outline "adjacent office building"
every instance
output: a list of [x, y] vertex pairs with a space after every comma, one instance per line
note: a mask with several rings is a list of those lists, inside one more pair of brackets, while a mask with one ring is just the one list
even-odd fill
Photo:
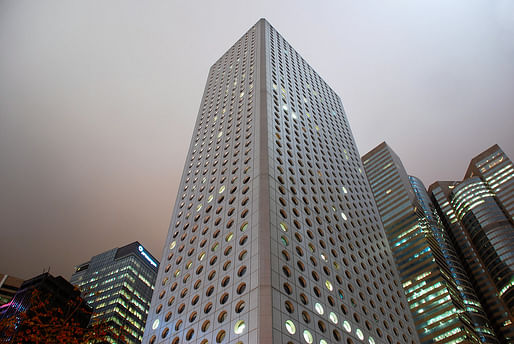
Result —
[[16, 292], [20, 287], [24, 281], [22, 279], [5, 274], [0, 274], [0, 306], [5, 304], [11, 301]]
[[382, 220], [399, 271], [420, 339], [422, 343], [498, 343], [493, 330], [482, 307], [455, 249], [429, 197], [423, 184], [418, 178], [408, 175], [400, 159], [390, 147], [384, 142], [362, 157], [363, 162]]
[[261, 19], [211, 67], [201, 104], [181, 181], [142, 343], [321, 343], [419, 343], [410, 312], [368, 182], [340, 98], [267, 21]]
[[70, 282], [79, 287], [85, 300], [94, 310], [91, 322], [99, 320], [107, 321], [111, 326], [113, 334], [108, 337], [109, 343], [140, 343], [141, 341], [153, 291], [158, 268], [158, 262], [138, 241], [119, 248], [115, 248], [95, 256], [91, 260], [76, 267]]
[[463, 181], [439, 181], [432, 184], [429, 189], [430, 196], [455, 245], [481, 300], [485, 310], [502, 343], [514, 343], [514, 230], [513, 213], [514, 191], [514, 166], [499, 146], [495, 145], [472, 159]]

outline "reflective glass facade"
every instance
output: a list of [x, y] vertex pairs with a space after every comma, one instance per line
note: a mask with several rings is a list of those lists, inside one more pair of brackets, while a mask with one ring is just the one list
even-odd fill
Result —
[[414, 319], [422, 343], [498, 343], [488, 321], [449, 237], [445, 231], [442, 223], [421, 181], [417, 177], [408, 176], [399, 158], [386, 143], [382, 143], [362, 158], [393, 253], [400, 272], [403, 285]]
[[[135, 344], [141, 342], [158, 268], [158, 262], [138, 241], [120, 248], [116, 248], [92, 257], [90, 261], [77, 266], [70, 281], [80, 289], [85, 300], [94, 310], [91, 321], [103, 320], [108, 322], [112, 327], [114, 335], [108, 338], [109, 343], [121, 343]], [[123, 341], [118, 340], [123, 337]]]
[[391, 254], [340, 98], [267, 21], [261, 19], [211, 67], [177, 197], [144, 337], [142, 343], [322, 343], [419, 343]]
[[442, 220], [448, 229], [475, 287], [490, 320], [500, 340], [504, 343], [514, 343], [514, 231], [514, 224], [512, 218], [512, 202], [514, 195], [514, 168], [512, 163], [496, 144], [473, 159], [462, 182], [436, 182], [430, 186], [429, 193]]
[[493, 146], [472, 159], [469, 166], [464, 179], [468, 179], [474, 176], [478, 177], [486, 184], [488, 189], [493, 192], [498, 205], [509, 219], [511, 223], [514, 221], [514, 166], [512, 162], [497, 144]]

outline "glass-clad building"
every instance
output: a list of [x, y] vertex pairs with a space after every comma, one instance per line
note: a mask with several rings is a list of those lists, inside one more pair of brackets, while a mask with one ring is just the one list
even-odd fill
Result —
[[138, 241], [119, 248], [115, 248], [92, 257], [90, 261], [77, 266], [71, 278], [71, 283], [77, 286], [81, 291], [84, 298], [94, 311], [91, 321], [103, 320], [108, 322], [112, 329], [112, 334], [108, 339], [110, 343], [141, 343], [141, 341], [153, 291], [158, 268], [158, 262]]
[[472, 159], [463, 181], [439, 181], [432, 184], [429, 189], [429, 194], [442, 220], [449, 232], [470, 277], [493, 327], [502, 343], [514, 343], [514, 224], [512, 216], [512, 206], [514, 198], [514, 166], [510, 160], [498, 146], [495, 145]]
[[195, 126], [165, 246], [143, 340], [143, 344], [178, 343], [235, 343], [305, 343], [309, 344], [346, 343], [419, 343], [398, 275], [340, 98], [287, 41], [266, 20], [261, 19], [211, 67]]
[[384, 142], [362, 157], [363, 162], [399, 272], [420, 339], [421, 343], [498, 343], [496, 337], [455, 249], [429, 197], [423, 184], [418, 178], [408, 175], [401, 161], [394, 151]]

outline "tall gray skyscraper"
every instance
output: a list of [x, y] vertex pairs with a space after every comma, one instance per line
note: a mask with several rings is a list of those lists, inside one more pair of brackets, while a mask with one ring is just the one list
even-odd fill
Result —
[[262, 18], [211, 67], [200, 107], [175, 206], [143, 340], [148, 343], [419, 343], [398, 275], [340, 98], [278, 33], [269, 23]]

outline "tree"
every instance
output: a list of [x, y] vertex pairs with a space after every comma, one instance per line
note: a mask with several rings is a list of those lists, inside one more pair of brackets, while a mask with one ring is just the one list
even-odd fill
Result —
[[[84, 344], [105, 343], [111, 331], [109, 325], [104, 321], [96, 322], [87, 327], [92, 312], [79, 294], [66, 302], [56, 302], [56, 296], [35, 289], [31, 292], [29, 307], [24, 311], [16, 312], [10, 316], [0, 320], [0, 341], [7, 339], [10, 343], [21, 344], [33, 343], [38, 344], [48, 343], [65, 344]], [[122, 337], [119, 342], [125, 343]]]

